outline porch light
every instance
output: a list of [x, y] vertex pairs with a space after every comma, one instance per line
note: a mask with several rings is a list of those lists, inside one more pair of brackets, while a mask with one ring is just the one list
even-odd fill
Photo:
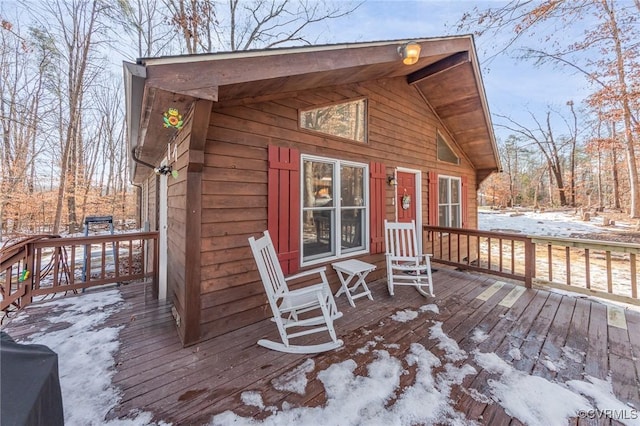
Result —
[[407, 65], [411, 65], [415, 64], [418, 60], [420, 56], [421, 47], [418, 43], [414, 41], [410, 41], [398, 47], [398, 53], [401, 57], [404, 64]]
[[387, 181], [389, 186], [397, 186], [398, 184], [396, 178], [392, 175], [390, 176], [388, 176]]
[[154, 169], [156, 175], [162, 175], [166, 176], [167, 175], [171, 175], [174, 179], [178, 179], [179, 174], [177, 170], [172, 169], [172, 166], [168, 165], [163, 165], [159, 167]]

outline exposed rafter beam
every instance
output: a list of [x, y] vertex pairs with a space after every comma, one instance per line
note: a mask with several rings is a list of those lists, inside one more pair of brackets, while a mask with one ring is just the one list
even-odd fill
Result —
[[489, 169], [480, 169], [476, 170], [476, 190], [478, 190], [480, 186], [481, 183], [493, 173], [501, 171], [496, 168], [491, 168]]
[[412, 73], [407, 76], [407, 81], [409, 85], [415, 84], [429, 77], [457, 66], [463, 64], [470, 62], [469, 51], [461, 51], [440, 60], [432, 64]]
[[[197, 98], [211, 101], [216, 102], [218, 101], [218, 96], [219, 90], [218, 86], [209, 86], [201, 88], [187, 89], [183, 89], [179, 85], [170, 90], [170, 91], [174, 93], [188, 96], [193, 98]], [[165, 84], [165, 86], [159, 85], [157, 81], [155, 82], [150, 82], [146, 85], [151, 88], [155, 88], [165, 90], [169, 90]]]

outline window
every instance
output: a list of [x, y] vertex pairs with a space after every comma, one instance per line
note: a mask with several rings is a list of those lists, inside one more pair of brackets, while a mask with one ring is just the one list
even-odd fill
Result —
[[361, 142], [366, 142], [366, 99], [359, 100], [336, 104], [308, 110], [301, 111], [299, 119], [301, 128], [343, 138]]
[[437, 131], [437, 156], [438, 160], [453, 164], [459, 164], [459, 159], [458, 157], [448, 144], [442, 135]]
[[453, 177], [440, 176], [438, 180], [439, 184], [438, 191], [438, 225], [444, 227], [453, 227], [458, 228], [462, 226], [461, 219], [461, 179]]
[[367, 178], [368, 174], [367, 165], [323, 158], [302, 156], [302, 254], [303, 264], [318, 260], [364, 252], [368, 249], [368, 221]]

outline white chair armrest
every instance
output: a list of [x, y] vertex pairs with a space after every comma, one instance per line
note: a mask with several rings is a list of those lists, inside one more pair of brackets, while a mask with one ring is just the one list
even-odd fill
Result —
[[286, 281], [294, 280], [298, 278], [315, 274], [319, 274], [323, 275], [326, 270], [326, 267], [318, 267], [320, 268], [316, 268], [309, 270], [303, 271], [299, 273], [286, 277], [285, 280]]
[[423, 255], [415, 256], [397, 256], [387, 255], [387, 258], [392, 261], [401, 261], [408, 262], [415, 261], [419, 259], [422, 259]]
[[321, 292], [325, 289], [323, 284], [316, 284], [310, 286], [304, 287], [297, 289], [291, 290], [287, 293], [282, 296], [283, 299], [290, 297], [294, 297], [307, 294]]

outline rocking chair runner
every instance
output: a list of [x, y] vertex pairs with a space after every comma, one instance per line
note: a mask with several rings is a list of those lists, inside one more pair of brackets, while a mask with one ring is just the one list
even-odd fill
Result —
[[[342, 313], [338, 311], [326, 277], [325, 267], [305, 271], [285, 278], [279, 263], [276, 252], [268, 231], [264, 231], [264, 236], [258, 239], [251, 237], [249, 241], [269, 302], [273, 315], [273, 320], [277, 326], [282, 342], [275, 342], [270, 340], [262, 339], [257, 342], [260, 346], [279, 351], [293, 353], [316, 353], [331, 350], [341, 346], [343, 342], [337, 338], [333, 324], [334, 320], [341, 317]], [[315, 345], [290, 345], [290, 339], [327, 330], [331, 338], [331, 342]], [[319, 275], [318, 283], [298, 289], [292, 290], [288, 288], [287, 282], [292, 280], [311, 275]], [[293, 332], [292, 327], [301, 330]]]
[[[414, 286], [419, 293], [425, 297], [429, 295], [434, 296], [432, 282], [430, 259], [431, 254], [421, 254], [418, 249], [418, 242], [416, 234], [415, 221], [409, 223], [389, 222], [385, 219], [385, 233], [387, 277], [388, 288], [390, 295], [394, 296], [394, 285], [409, 285]], [[423, 289], [428, 286], [428, 293]]]

